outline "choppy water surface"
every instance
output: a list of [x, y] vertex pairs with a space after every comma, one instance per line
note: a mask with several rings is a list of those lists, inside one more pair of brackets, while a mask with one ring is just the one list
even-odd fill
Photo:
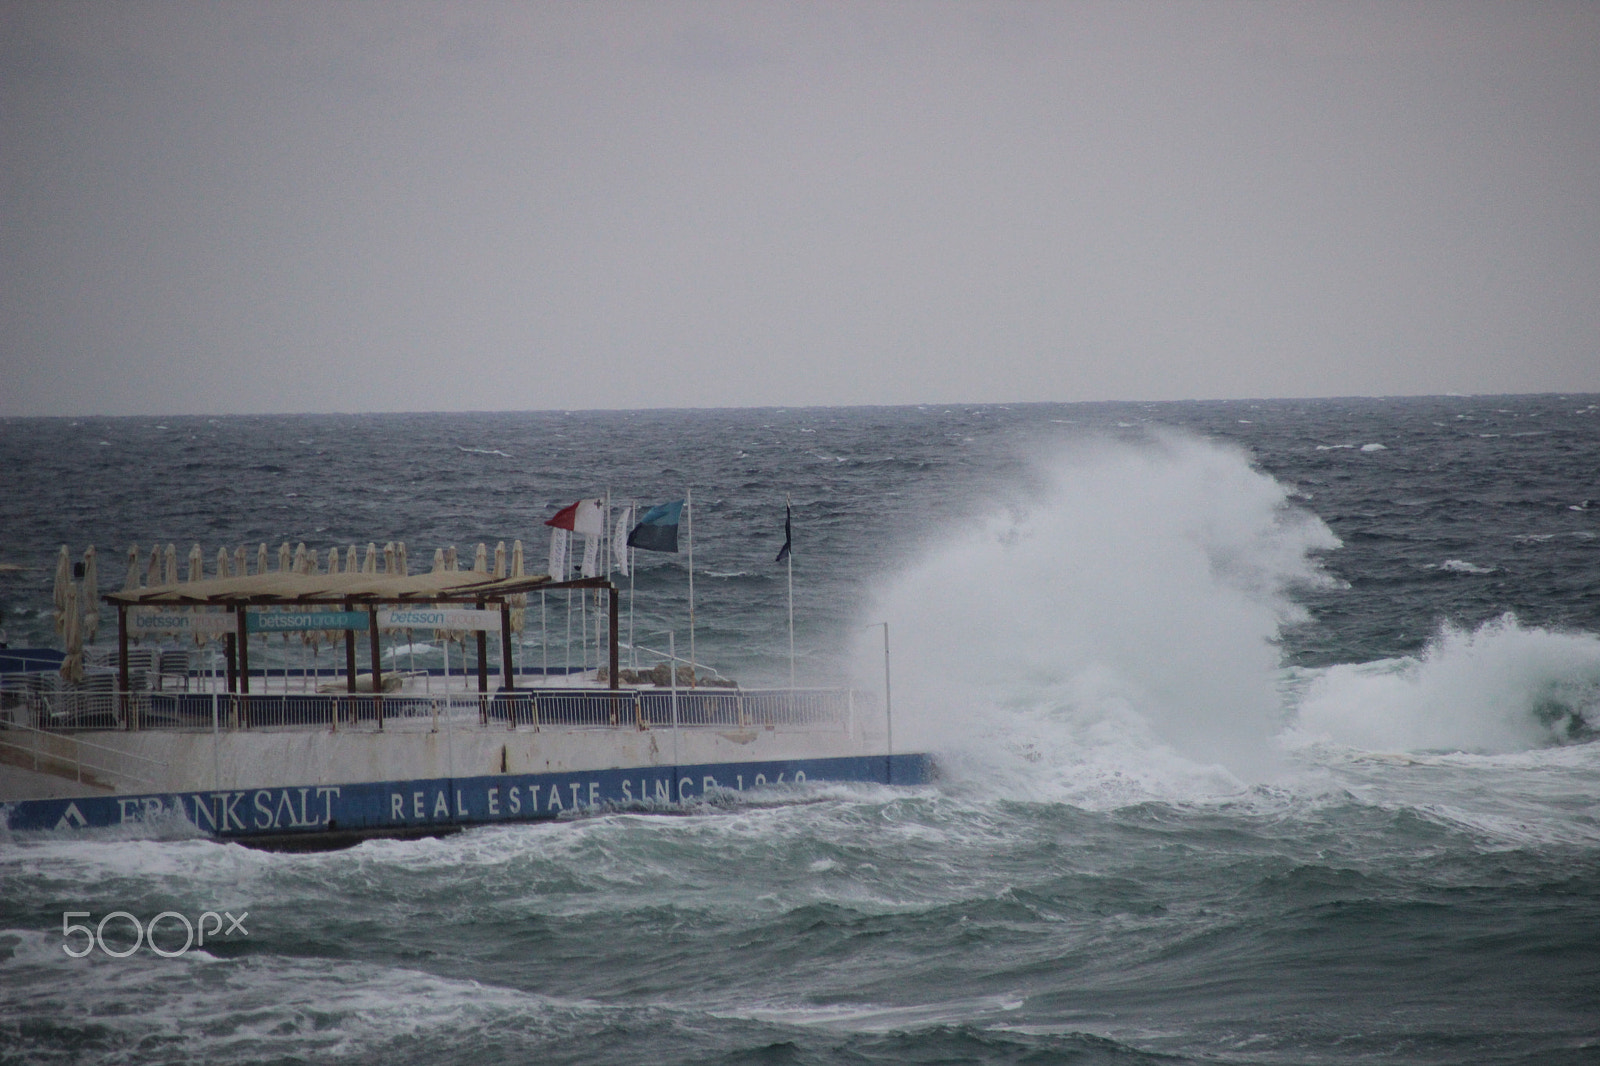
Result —
[[[874, 1062], [1573, 1063], [1600, 1061], [1600, 462], [1600, 412], [1591, 396], [1411, 400], [759, 411], [0, 422], [2, 561], [37, 568], [0, 576], [11, 642], [45, 638], [55, 546], [100, 546], [104, 586], [118, 585], [127, 544], [338, 544], [407, 539], [415, 562], [439, 546], [521, 538], [542, 558], [544, 517], [582, 494], [657, 502], [693, 487], [700, 655], [749, 682], [787, 679], [786, 575], [774, 565], [786, 493], [795, 503], [796, 625], [802, 677], [881, 685], [881, 620], [892, 634], [897, 741], [938, 752], [945, 779], [917, 790], [826, 786], [672, 816], [619, 814], [286, 856], [193, 839], [0, 842], [0, 1059], [33, 1062]], [[175, 957], [65, 957], [63, 911], [248, 915], [248, 932]], [[650, 557], [638, 583], [639, 633], [687, 630], [683, 558]]]

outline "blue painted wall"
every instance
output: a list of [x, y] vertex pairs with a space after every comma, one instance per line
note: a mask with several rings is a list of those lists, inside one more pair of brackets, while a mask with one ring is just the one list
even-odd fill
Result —
[[928, 757], [912, 754], [585, 771], [566, 774], [511, 774], [344, 784], [25, 801], [0, 807], [6, 826], [14, 832], [109, 828], [182, 818], [209, 835], [231, 838], [286, 834], [433, 828], [555, 818], [575, 811], [622, 807], [666, 806], [728, 791], [741, 792], [765, 786], [827, 781], [921, 784], [930, 778]]

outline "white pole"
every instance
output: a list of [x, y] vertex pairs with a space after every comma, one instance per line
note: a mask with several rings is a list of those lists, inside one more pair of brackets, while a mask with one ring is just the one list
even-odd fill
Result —
[[[634, 583], [637, 564], [636, 549], [627, 545], [630, 584], [629, 589], [629, 605], [628, 638], [630, 657], [630, 668], [636, 670], [638, 666], [634, 635]], [[629, 510], [629, 522], [635, 522], [637, 517], [636, 501], [631, 500]]]
[[213, 756], [213, 789], [220, 789], [220, 735], [219, 695], [213, 690], [212, 697], [212, 730], [213, 742], [212, 746]]
[[669, 630], [669, 665], [671, 681], [671, 704], [673, 729], [674, 765], [674, 777], [673, 788], [669, 791], [676, 792], [677, 786], [677, 773], [676, 768], [679, 761], [679, 722], [676, 660], [675, 649], [675, 634]]
[[884, 649], [886, 744], [887, 755], [891, 757], [893, 753], [892, 730], [892, 715], [889, 628], [888, 621], [873, 623], [865, 628], [875, 628], [882, 626], [884, 633]]
[[[608, 486], [605, 496], [600, 548], [604, 562], [604, 576], [609, 584], [613, 565], [613, 545], [612, 512], [610, 490]], [[596, 655], [597, 663], [606, 657], [603, 649], [609, 648], [609, 643], [602, 643], [601, 636], [605, 626], [601, 623], [605, 613], [600, 610], [600, 590], [595, 590], [594, 595], [596, 606]], [[609, 625], [608, 617], [604, 624]], [[615, 678], [611, 683], [618, 683]], [[609, 660], [607, 664], [609, 670]]]
[[887, 754], [892, 757], [893, 752], [892, 733], [892, 716], [890, 663], [889, 624], [886, 620], [882, 625], [884, 630], [885, 685], [886, 731], [886, 740]]
[[[789, 644], [791, 665], [790, 676], [790, 690], [796, 688], [793, 586], [793, 553], [791, 544], [789, 552], [786, 556], [788, 576], [788, 610]], [[792, 533], [792, 501], [786, 496], [786, 533]]]
[[[691, 645], [690, 650], [690, 659], [691, 675], [696, 673], [695, 618], [693, 548], [692, 488], [686, 491], [685, 508], [688, 512], [687, 527], [689, 579], [689, 613]], [[691, 676], [691, 688], [696, 684], [695, 678]]]
[[548, 672], [549, 666], [546, 593], [541, 590], [541, 642], [544, 683], [548, 684]]
[[790, 686], [792, 691], [796, 686], [796, 681], [793, 594], [793, 567], [792, 554], [787, 558], [788, 574], [788, 609], [790, 664]]

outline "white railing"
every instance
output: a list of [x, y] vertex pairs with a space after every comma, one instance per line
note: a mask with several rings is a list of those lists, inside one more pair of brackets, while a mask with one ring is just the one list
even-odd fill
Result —
[[[135, 753], [94, 743], [78, 736], [39, 729], [16, 722], [5, 722], [0, 730], [0, 747], [9, 752], [22, 753], [20, 758], [15, 755], [2, 760], [17, 765], [24, 765], [36, 772], [65, 777], [68, 767], [72, 771], [71, 776], [80, 784], [84, 783], [84, 770], [118, 779], [128, 779], [153, 787], [157, 784], [155, 780], [130, 771], [89, 761], [82, 755], [85, 748], [114, 755], [118, 760], [133, 760], [160, 770], [167, 766], [164, 762]], [[15, 731], [33, 738], [33, 744], [22, 744], [5, 738], [5, 733]], [[70, 744], [70, 755], [48, 749], [48, 745]]]
[[0, 725], [51, 735], [110, 730], [216, 732], [248, 730], [425, 731], [438, 729], [442, 720], [457, 729], [652, 729], [675, 728], [822, 730], [851, 728], [856, 694], [844, 689], [758, 689], [642, 687], [617, 689], [540, 687], [487, 694], [467, 693], [330, 694], [296, 693], [241, 694], [193, 691], [85, 692], [67, 689], [37, 694], [27, 705], [0, 710]]

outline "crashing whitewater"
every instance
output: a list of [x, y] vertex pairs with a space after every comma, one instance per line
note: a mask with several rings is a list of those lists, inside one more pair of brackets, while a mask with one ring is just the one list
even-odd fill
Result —
[[[870, 611], [891, 625], [895, 705], [912, 710], [896, 725], [907, 746], [933, 749], [952, 780], [1008, 781], [1019, 796], [1101, 805], [1157, 798], [1236, 795], [1253, 784], [1284, 782], [1329, 752], [1522, 752], [1591, 739], [1600, 715], [1600, 637], [1521, 626], [1511, 615], [1468, 631], [1446, 624], [1420, 656], [1307, 670], [1282, 665], [1277, 642], [1283, 628], [1305, 620], [1295, 593], [1332, 584], [1319, 561], [1340, 542], [1291, 490], [1256, 468], [1240, 448], [1175, 434], [1154, 434], [1139, 442], [1096, 440], [1037, 461], [1028, 496], [928, 549], [881, 588]], [[882, 662], [880, 647], [864, 636], [858, 656], [863, 680]]]

